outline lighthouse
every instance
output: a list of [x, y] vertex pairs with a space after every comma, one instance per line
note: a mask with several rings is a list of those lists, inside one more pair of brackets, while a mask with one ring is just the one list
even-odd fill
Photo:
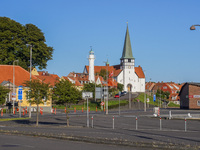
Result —
[[89, 53], [89, 59], [88, 57], [89, 63], [89, 79], [90, 83], [94, 83], [95, 82], [94, 69], [94, 62], [95, 58], [94, 53], [92, 50], [92, 48]]

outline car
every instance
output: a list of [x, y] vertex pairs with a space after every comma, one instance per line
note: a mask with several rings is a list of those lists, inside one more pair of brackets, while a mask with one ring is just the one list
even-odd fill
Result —
[[121, 92], [121, 96], [123, 96], [127, 94], [127, 92], [125, 91], [123, 92]]
[[120, 97], [119, 94], [117, 94], [113, 97], [115, 98], [119, 98]]

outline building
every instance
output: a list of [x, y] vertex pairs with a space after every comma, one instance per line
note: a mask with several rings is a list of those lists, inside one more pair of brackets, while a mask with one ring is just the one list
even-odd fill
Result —
[[160, 82], [156, 83], [152, 82], [147, 82], [146, 85], [146, 91], [149, 92], [153, 93], [154, 95], [157, 91], [158, 90], [162, 90], [164, 92], [168, 92], [170, 93], [169, 98], [169, 100], [174, 102], [176, 104], [180, 104], [180, 97], [178, 95], [182, 86], [182, 85], [177, 84], [173, 82]]
[[183, 85], [179, 94], [180, 98], [180, 108], [183, 109], [200, 109], [200, 83], [198, 83], [188, 82], [190, 83], [186, 83]]
[[[19, 102], [18, 98], [18, 94], [19, 86], [22, 86], [23, 88], [22, 93], [22, 100], [21, 104], [22, 108], [29, 107], [29, 102], [27, 99], [26, 90], [27, 92], [28, 88], [27, 86], [26, 88], [24, 83], [27, 81], [30, 81], [30, 72], [29, 72], [21, 67], [20, 66], [6, 65], [0, 65], [0, 73], [1, 71], [0, 78], [0, 84], [10, 89], [11, 90], [9, 94], [8, 92], [8, 96], [6, 100], [5, 99], [5, 103], [13, 103], [13, 100], [17, 102]], [[38, 106], [44, 108], [44, 111], [51, 112], [52, 101], [50, 99], [43, 103]], [[32, 80], [38, 80], [43, 81], [34, 75], [32, 75]], [[31, 105], [32, 109], [38, 107], [34, 104]]]
[[[141, 66], [137, 66], [139, 67], [135, 67], [135, 59], [132, 54], [132, 51], [130, 39], [128, 27], [128, 24], [127, 26], [125, 38], [123, 51], [122, 56], [120, 59], [120, 63], [119, 65], [109, 66], [109, 65], [108, 61], [105, 66], [94, 66], [94, 71], [93, 69], [91, 69], [93, 66], [90, 66], [94, 64], [90, 62], [89, 61], [89, 66], [86, 66], [85, 67], [83, 73], [86, 74], [92, 74], [91, 76], [94, 74], [99, 74], [102, 69], [104, 69], [108, 71], [109, 73], [113, 73], [113, 79], [120, 83], [124, 85], [124, 91], [139, 92], [145, 92], [145, 76]], [[91, 50], [90, 53], [89, 58], [95, 54], [93, 52], [91, 55]], [[94, 58], [90, 60], [93, 62]]]

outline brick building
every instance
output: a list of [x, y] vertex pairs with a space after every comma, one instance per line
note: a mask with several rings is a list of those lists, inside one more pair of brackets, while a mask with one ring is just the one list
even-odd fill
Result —
[[183, 109], [200, 109], [200, 83], [196, 83], [190, 82], [189, 83], [185, 83], [182, 88], [179, 94], [180, 98], [180, 108]]

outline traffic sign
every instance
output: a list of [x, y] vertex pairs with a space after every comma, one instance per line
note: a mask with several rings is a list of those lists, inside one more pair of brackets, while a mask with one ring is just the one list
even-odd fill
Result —
[[149, 98], [147, 98], [147, 102], [149, 103]]
[[154, 94], [153, 99], [154, 103], [156, 100], [156, 95]]
[[104, 106], [104, 102], [101, 102], [101, 106]]
[[18, 89], [18, 100], [22, 100], [23, 95], [22, 86], [19, 86]]

